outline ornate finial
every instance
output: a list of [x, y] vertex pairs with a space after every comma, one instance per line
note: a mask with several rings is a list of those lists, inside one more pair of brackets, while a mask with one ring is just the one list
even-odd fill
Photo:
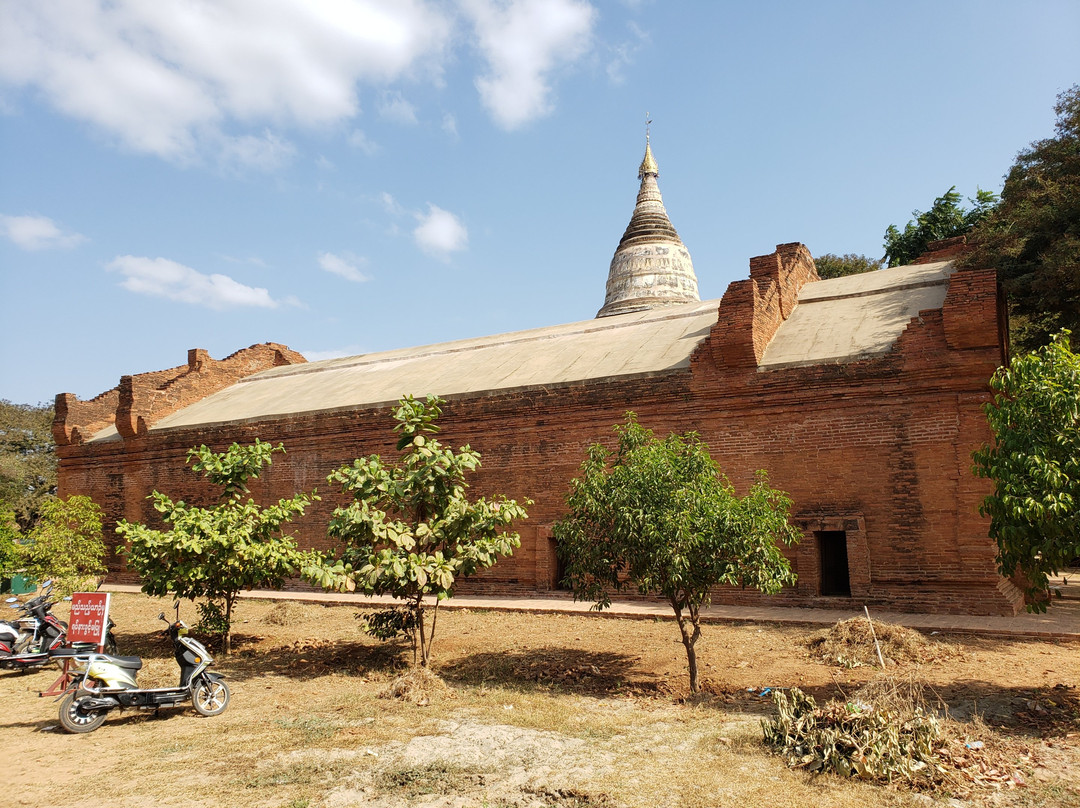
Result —
[[651, 151], [650, 139], [652, 118], [646, 114], [646, 152], [639, 168], [640, 187], [633, 214], [611, 261], [605, 292], [605, 301], [597, 316], [602, 317], [625, 314], [672, 305], [700, 301], [697, 280], [690, 255], [668, 217], [658, 185], [658, 167]]
[[651, 153], [650, 138], [650, 128], [652, 120], [646, 112], [646, 148], [644, 157], [639, 169], [638, 175], [639, 179], [643, 179], [647, 175], [658, 176], [658, 166]]

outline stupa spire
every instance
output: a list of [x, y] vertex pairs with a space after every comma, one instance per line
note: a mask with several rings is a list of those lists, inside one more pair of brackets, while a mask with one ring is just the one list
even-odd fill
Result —
[[646, 129], [646, 148], [643, 160], [639, 168], [638, 175], [639, 180], [643, 180], [646, 174], [651, 174], [657, 177], [659, 173], [658, 166], [651, 152], [650, 137], [650, 131], [651, 121], [647, 114]]
[[599, 317], [700, 300], [696, 279], [690, 255], [668, 217], [657, 182], [659, 169], [651, 150], [649, 127], [652, 121], [647, 119], [645, 153], [638, 172], [640, 186], [634, 211], [611, 262], [606, 289], [605, 303], [598, 313]]

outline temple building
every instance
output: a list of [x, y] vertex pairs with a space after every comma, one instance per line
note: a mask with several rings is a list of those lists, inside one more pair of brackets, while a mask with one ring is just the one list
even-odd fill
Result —
[[[288, 450], [254, 485], [261, 500], [318, 488], [323, 497], [295, 527], [302, 545], [329, 548], [325, 527], [339, 499], [325, 481], [331, 470], [367, 454], [395, 455], [390, 411], [402, 394], [445, 398], [440, 440], [455, 447], [467, 443], [482, 454], [483, 466], [470, 481], [476, 494], [495, 492], [534, 500], [516, 555], [460, 586], [461, 591], [532, 594], [557, 590], [561, 579], [550, 527], [564, 512], [564, 498], [590, 443], [615, 440], [612, 428], [630, 409], [655, 433], [697, 431], [738, 490], [745, 493], [759, 468], [768, 471], [771, 485], [789, 492], [803, 540], [788, 550], [798, 582], [774, 597], [725, 588], [716, 592], [718, 602], [824, 606], [863, 605], [897, 610], [1013, 614], [1024, 604], [1018, 588], [997, 573], [987, 520], [977, 510], [990, 484], [971, 475], [971, 451], [991, 437], [980, 407], [989, 400], [988, 379], [1007, 353], [1004, 302], [993, 269], [955, 269], [956, 243], [943, 243], [916, 264], [830, 280], [819, 280], [810, 251], [794, 242], [750, 260], [749, 278], [732, 283], [719, 300], [700, 301], [691, 255], [668, 218], [659, 189], [657, 164], [647, 141], [635, 209], [611, 261], [603, 304], [595, 319], [545, 328], [315, 362], [281, 345], [260, 343], [217, 361], [195, 348], [177, 368], [123, 377], [118, 386], [89, 401], [58, 394], [54, 430], [60, 461], [60, 494], [88, 494], [105, 510], [107, 535], [119, 518], [160, 524], [147, 496], [155, 489], [190, 502], [215, 496], [184, 464], [187, 449], [203, 443], [220, 449], [235, 441], [283, 442]], [[131, 579], [114, 558], [111, 575]]]

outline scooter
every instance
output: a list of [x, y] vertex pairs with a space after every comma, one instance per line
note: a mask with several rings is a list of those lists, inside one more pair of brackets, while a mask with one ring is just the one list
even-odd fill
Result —
[[138, 688], [136, 677], [143, 664], [140, 658], [81, 652], [77, 649], [61, 649], [53, 654], [56, 659], [71, 658], [79, 667], [65, 692], [59, 711], [60, 725], [70, 733], [89, 733], [100, 727], [111, 710], [133, 708], [158, 710], [164, 706], [173, 706], [190, 701], [198, 713], [204, 716], [214, 716], [226, 711], [230, 697], [230, 691], [222, 676], [207, 670], [214, 660], [202, 643], [186, 636], [189, 628], [180, 618], [177, 604], [177, 619], [171, 623], [161, 612], [159, 619], [169, 624], [164, 633], [173, 640], [175, 658], [180, 668], [180, 681], [178, 687], [154, 688]]
[[[51, 600], [53, 581], [46, 580], [39, 595], [22, 604], [16, 597], [5, 599], [10, 608], [22, 611], [26, 615], [17, 621], [5, 621], [0, 624], [0, 669], [25, 671], [41, 667], [53, 660], [56, 653], [65, 647], [68, 625], [50, 613], [56, 601]], [[105, 653], [113, 654], [117, 653], [117, 643], [112, 630], [116, 625], [109, 617], [104, 646]], [[92, 643], [74, 643], [74, 649], [86, 653], [93, 651], [97, 647]]]
[[55, 601], [50, 600], [53, 581], [44, 582], [40, 594], [23, 604], [15, 596], [6, 600], [10, 608], [21, 611], [26, 615], [19, 620], [0, 624], [0, 669], [26, 670], [44, 665], [50, 661], [50, 653], [64, 645], [68, 625], [50, 613]]

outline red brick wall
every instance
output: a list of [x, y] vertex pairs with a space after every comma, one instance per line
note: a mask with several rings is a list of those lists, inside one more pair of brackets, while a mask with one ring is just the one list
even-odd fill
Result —
[[[483, 455], [483, 465], [472, 481], [474, 495], [498, 493], [535, 500], [528, 521], [519, 526], [523, 546], [514, 556], [461, 586], [461, 591], [533, 592], [552, 588], [556, 571], [549, 526], [562, 515], [568, 485], [593, 441], [615, 442], [612, 427], [632, 408], [642, 424], [658, 432], [698, 430], [737, 489], [746, 491], [757, 469], [768, 469], [771, 482], [794, 498], [794, 522], [807, 532], [808, 541], [788, 552], [801, 582], [770, 600], [779, 604], [836, 604], [838, 599], [818, 596], [818, 558], [812, 537], [815, 530], [847, 530], [853, 603], [917, 611], [1012, 613], [1021, 605], [1017, 590], [997, 575], [986, 523], [976, 512], [989, 484], [970, 475], [970, 451], [989, 436], [980, 408], [987, 397], [987, 380], [1001, 359], [992, 272], [966, 270], [955, 276], [943, 309], [920, 312], [889, 355], [850, 364], [757, 371], [756, 359], [794, 303], [797, 287], [816, 277], [809, 254], [802, 245], [782, 245], [774, 255], [754, 260], [751, 280], [732, 284], [720, 305], [719, 322], [687, 368], [656, 376], [451, 399], [444, 410], [440, 440], [456, 448], [466, 442]], [[341, 495], [329, 489], [325, 477], [335, 467], [372, 452], [395, 456], [389, 408], [301, 415], [249, 424], [133, 434], [120, 441], [61, 446], [61, 493], [88, 493], [105, 508], [110, 527], [119, 517], [155, 523], [157, 516], [144, 497], [156, 489], [193, 502], [212, 495], [183, 464], [187, 449], [202, 442], [222, 449], [233, 440], [284, 442], [288, 451], [255, 486], [256, 497], [264, 500], [318, 487], [323, 498], [296, 527], [303, 545], [330, 549], [324, 528]], [[716, 598], [729, 602], [767, 602], [762, 595], [724, 590]]]

